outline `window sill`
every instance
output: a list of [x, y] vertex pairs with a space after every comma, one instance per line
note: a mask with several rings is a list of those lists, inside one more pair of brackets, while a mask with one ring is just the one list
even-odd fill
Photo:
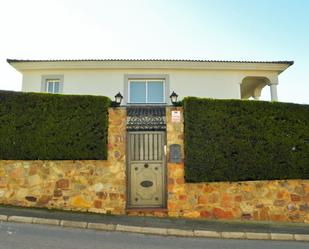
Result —
[[165, 103], [127, 103], [128, 106], [153, 106], [164, 105], [164, 106], [169, 104]]

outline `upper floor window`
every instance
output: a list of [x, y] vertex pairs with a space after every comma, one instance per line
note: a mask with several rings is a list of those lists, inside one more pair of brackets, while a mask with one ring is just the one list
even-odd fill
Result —
[[56, 79], [49, 79], [47, 80], [46, 81], [46, 92], [51, 93], [56, 93], [54, 94], [60, 93], [60, 80]]
[[63, 93], [63, 89], [64, 75], [61, 75], [52, 74], [48, 75], [42, 75], [41, 78], [41, 92], [44, 92], [56, 94]]
[[129, 92], [129, 103], [137, 103], [135, 104], [142, 103], [164, 103], [165, 101], [165, 81], [161, 79], [131, 79], [133, 80], [129, 80], [129, 88], [128, 86]]

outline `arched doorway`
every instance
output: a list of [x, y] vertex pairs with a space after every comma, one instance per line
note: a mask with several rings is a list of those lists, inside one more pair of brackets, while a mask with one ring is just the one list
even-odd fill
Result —
[[270, 100], [277, 100], [277, 94], [276, 89], [276, 85], [272, 84], [271, 83], [270, 79], [266, 77], [256, 76], [248, 76], [244, 78], [243, 79], [241, 83], [241, 99], [248, 99], [252, 98], [256, 100], [260, 99], [262, 89], [269, 84], [271, 88], [271, 93], [272, 99]]

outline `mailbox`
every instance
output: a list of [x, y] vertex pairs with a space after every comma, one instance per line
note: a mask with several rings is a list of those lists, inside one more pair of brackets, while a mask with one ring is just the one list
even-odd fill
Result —
[[181, 163], [181, 146], [178, 144], [173, 144], [171, 145], [170, 146], [170, 162], [173, 163]]

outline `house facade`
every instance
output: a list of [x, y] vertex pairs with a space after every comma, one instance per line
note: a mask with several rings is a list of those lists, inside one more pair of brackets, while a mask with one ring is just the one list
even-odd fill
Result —
[[271, 100], [278, 101], [277, 87], [278, 83], [278, 75], [292, 65], [293, 61], [272, 61], [268, 62], [246, 61], [218, 61], [196, 60], [23, 60], [7, 59], [8, 63], [23, 74], [22, 91], [29, 92], [43, 92], [69, 94], [104, 95], [113, 99], [116, 93], [121, 92], [124, 97], [122, 104], [170, 104], [169, 96], [174, 91], [178, 94], [180, 100], [186, 96], [191, 96], [224, 99], [259, 99], [263, 87], [270, 87]]
[[[272, 101], [278, 101], [277, 89], [278, 81], [278, 75], [292, 65], [292, 61], [256, 62], [224, 61], [168, 60], [17, 60], [7, 59], [9, 63], [23, 75], [22, 90], [26, 92], [41, 92], [67, 94], [102, 95], [112, 98], [120, 91], [124, 98], [119, 108], [110, 108], [109, 115], [108, 160], [103, 162], [90, 162], [89, 165], [102, 165], [97, 167], [106, 167], [112, 174], [107, 176], [103, 174], [94, 187], [90, 186], [82, 197], [80, 191], [71, 197], [70, 208], [80, 208], [82, 204], [86, 210], [93, 208], [97, 212], [104, 212], [110, 208], [116, 213], [132, 213], [147, 209], [164, 212], [171, 216], [204, 217], [208, 216], [208, 210], [201, 209], [201, 205], [206, 208], [203, 198], [208, 198], [208, 194], [203, 191], [204, 185], [185, 184], [184, 179], [184, 139], [183, 109], [179, 107], [171, 107], [170, 94], [175, 91], [179, 96], [179, 100], [187, 96], [191, 96], [224, 99], [240, 99], [259, 98], [264, 87], [269, 87]], [[52, 196], [57, 201], [53, 205], [62, 208], [62, 201], [61, 196]], [[108, 195], [109, 204], [104, 205], [97, 198], [102, 195], [103, 200]], [[74, 180], [64, 186], [64, 192], [69, 187], [74, 187]], [[239, 213], [227, 217], [242, 217]], [[194, 201], [190, 204], [187, 200], [192, 197]], [[67, 162], [72, 168], [75, 162]], [[216, 210], [214, 206], [206, 207]], [[103, 188], [105, 194], [100, 194]], [[195, 195], [200, 190], [200, 196]], [[226, 186], [221, 189], [223, 193]]]

